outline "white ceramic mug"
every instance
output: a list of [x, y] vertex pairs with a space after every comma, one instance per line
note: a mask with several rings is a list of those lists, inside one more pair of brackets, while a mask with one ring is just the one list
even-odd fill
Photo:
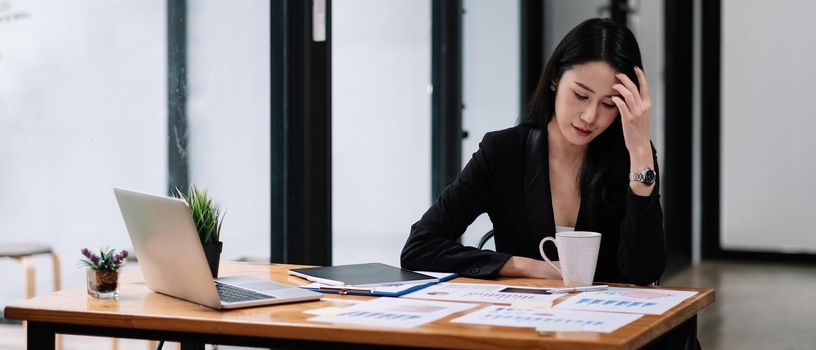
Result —
[[[591, 285], [593, 281], [598, 257], [601, 239], [601, 234], [596, 232], [582, 231], [567, 231], [556, 233], [556, 238], [550, 237], [546, 237], [540, 241], [539, 250], [542, 258], [556, 270], [561, 273], [565, 287], [581, 287]], [[546, 255], [544, 251], [544, 243], [551, 240], [556, 246], [560, 260], [560, 268], [555, 265]]]

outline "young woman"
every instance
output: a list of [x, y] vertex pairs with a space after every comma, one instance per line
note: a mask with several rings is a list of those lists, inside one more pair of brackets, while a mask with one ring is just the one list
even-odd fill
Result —
[[[516, 127], [486, 134], [477, 151], [456, 179], [413, 227], [401, 255], [402, 268], [415, 270], [456, 272], [463, 276], [485, 278], [507, 276], [560, 279], [558, 272], [540, 258], [539, 241], [558, 232], [575, 230], [600, 232], [602, 236], [595, 277], [595, 281], [631, 283], [645, 285], [658, 281], [665, 268], [666, 256], [664, 244], [663, 218], [658, 189], [657, 162], [650, 138], [651, 99], [637, 42], [631, 31], [606, 19], [589, 19], [570, 31], [555, 49], [541, 76], [530, 105], [530, 111]], [[496, 252], [464, 246], [456, 241], [477, 217], [486, 211], [493, 224]], [[697, 344], [692, 323], [681, 337], [670, 340], [675, 347], [684, 342], [693, 349]], [[554, 246], [544, 248], [549, 258], [557, 256]]]

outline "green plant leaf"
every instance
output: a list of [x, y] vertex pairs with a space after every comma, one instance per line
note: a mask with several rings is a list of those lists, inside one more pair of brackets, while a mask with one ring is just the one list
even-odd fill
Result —
[[186, 201], [190, 211], [202, 245], [209, 245], [217, 243], [220, 239], [220, 230], [223, 219], [220, 209], [205, 190], [197, 187], [196, 185], [191, 185], [186, 194], [176, 187], [176, 197]]

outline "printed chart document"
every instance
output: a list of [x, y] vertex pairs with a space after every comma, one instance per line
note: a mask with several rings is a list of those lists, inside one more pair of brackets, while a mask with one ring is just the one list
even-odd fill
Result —
[[401, 296], [405, 298], [440, 300], [445, 300], [465, 302], [478, 302], [502, 304], [512, 304], [520, 302], [549, 303], [565, 295], [563, 294], [550, 294], [543, 288], [521, 287], [504, 285], [488, 284], [452, 283], [440, 283], [418, 291]]
[[552, 309], [538, 309], [518, 308], [494, 305], [475, 311], [451, 321], [453, 323], [461, 323], [485, 325], [535, 328], [540, 332], [559, 332], [576, 331], [609, 333], [643, 316], [636, 314], [609, 313]]
[[445, 317], [454, 313], [462, 311], [478, 306], [477, 304], [458, 303], [434, 301], [414, 300], [384, 297], [364, 302], [345, 308], [344, 312], [338, 314], [317, 316], [309, 319], [309, 321], [354, 324], [372, 326], [404, 328], [413, 328]]
[[604, 291], [588, 292], [583, 292], [557, 304], [554, 308], [561, 309], [618, 312], [659, 315], [663, 313], [696, 294], [698, 292], [673, 290], [612, 287]]

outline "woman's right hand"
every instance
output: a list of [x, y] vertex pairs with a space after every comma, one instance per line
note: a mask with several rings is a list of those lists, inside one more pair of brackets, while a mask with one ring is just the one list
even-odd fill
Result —
[[[499, 271], [499, 275], [505, 277], [522, 277], [531, 278], [554, 279], [562, 279], [561, 274], [550, 265], [544, 261], [529, 258], [525, 257], [513, 256], [505, 263]], [[560, 268], [560, 265], [558, 261], [552, 261], [552, 263]]]

